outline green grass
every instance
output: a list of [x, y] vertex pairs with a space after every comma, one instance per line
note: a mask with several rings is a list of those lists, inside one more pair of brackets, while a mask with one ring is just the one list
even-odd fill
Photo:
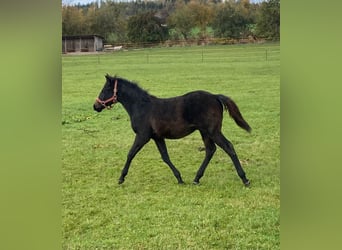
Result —
[[[280, 249], [280, 59], [279, 44], [262, 45], [162, 48], [118, 52], [112, 54], [62, 57], [63, 82], [62, 117], [62, 225], [63, 249]], [[171, 160], [180, 171], [186, 184], [179, 185], [167, 165], [163, 163], [153, 141], [147, 144], [133, 161], [125, 183], [119, 186], [117, 182], [134, 138], [127, 113], [119, 103], [112, 110], [95, 113], [91, 107], [105, 81], [105, 73], [116, 74], [137, 82], [152, 94], [161, 97], [169, 97], [183, 94], [189, 91], [200, 89], [230, 96], [238, 105], [242, 113], [253, 129], [251, 135], [240, 129], [226, 112], [223, 123], [223, 132], [233, 143], [248, 177], [251, 181], [251, 188], [244, 188], [229, 157], [219, 148], [215, 154], [198, 186], [192, 185], [192, 181], [205, 154], [197, 149], [203, 145], [198, 132], [179, 140], [167, 140]]]

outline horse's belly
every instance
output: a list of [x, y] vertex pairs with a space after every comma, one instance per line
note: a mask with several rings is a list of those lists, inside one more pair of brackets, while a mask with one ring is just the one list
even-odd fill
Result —
[[157, 126], [154, 127], [154, 134], [155, 134], [159, 137], [170, 139], [178, 139], [186, 136], [190, 134], [195, 131], [196, 128], [192, 126], [185, 126], [180, 124], [166, 123], [162, 124], [162, 123]]
[[192, 133], [193, 131], [194, 133], [195, 128], [188, 128], [190, 129], [179, 131], [170, 131], [167, 133], [165, 133], [164, 138], [171, 139], [179, 139], [184, 137]]

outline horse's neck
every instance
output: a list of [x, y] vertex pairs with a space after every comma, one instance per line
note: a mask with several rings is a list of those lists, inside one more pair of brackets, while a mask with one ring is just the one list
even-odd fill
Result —
[[125, 98], [123, 100], [119, 100], [119, 101], [123, 106], [128, 113], [131, 117], [135, 114], [137, 109], [137, 105], [136, 101]]
[[118, 99], [130, 116], [131, 117], [140, 112], [141, 113], [146, 105], [147, 101], [143, 99], [146, 98], [145, 94], [146, 95], [142, 90], [140, 94], [140, 90], [133, 90], [128, 86], [127, 86], [123, 89], [121, 94], [120, 95], [121, 98]]

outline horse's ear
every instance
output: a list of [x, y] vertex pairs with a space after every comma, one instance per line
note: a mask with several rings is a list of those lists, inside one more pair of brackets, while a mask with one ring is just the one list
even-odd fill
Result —
[[106, 73], [105, 77], [108, 81], [110, 77], [108, 73]]

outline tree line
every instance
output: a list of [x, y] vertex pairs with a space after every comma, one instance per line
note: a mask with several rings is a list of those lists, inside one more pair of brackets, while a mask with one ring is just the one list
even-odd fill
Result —
[[269, 0], [259, 3], [252, 3], [248, 0], [228, 0], [224, 1], [214, 0], [172, 0], [142, 1], [118, 2], [106, 0], [105, 2], [74, 6], [62, 5], [62, 35], [71, 35], [94, 34], [103, 36], [106, 43], [110, 44], [127, 43], [152, 43], [170, 41], [174, 41], [201, 40], [210, 38], [235, 39], [247, 38], [249, 37], [276, 40], [280, 40], [280, 0]]

